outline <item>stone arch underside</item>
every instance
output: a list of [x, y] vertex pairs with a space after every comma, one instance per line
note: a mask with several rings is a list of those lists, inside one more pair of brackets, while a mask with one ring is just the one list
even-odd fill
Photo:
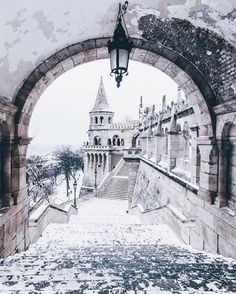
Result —
[[[215, 135], [215, 115], [212, 109], [215, 106], [234, 99], [233, 81], [236, 77], [235, 62], [235, 49], [229, 43], [210, 31], [194, 27], [188, 21], [175, 19], [166, 19], [161, 22], [157, 17], [150, 14], [140, 18], [138, 23], [139, 29], [142, 33], [142, 38], [133, 38], [134, 48], [131, 54], [131, 59], [153, 66], [167, 74], [182, 88], [190, 101], [199, 120], [200, 136], [205, 137], [211, 137]], [[11, 194], [23, 208], [25, 225], [27, 223], [28, 211], [24, 178], [25, 157], [27, 149], [27, 143], [28, 127], [33, 110], [39, 98], [46, 88], [60, 75], [78, 65], [100, 59], [108, 58], [106, 44], [109, 38], [99, 38], [85, 41], [68, 46], [56, 52], [47, 58], [33, 70], [29, 76], [25, 78], [20, 89], [16, 94], [13, 102], [18, 110], [15, 116], [15, 127], [13, 132], [19, 146], [14, 150], [12, 167], [13, 172], [11, 193], [15, 191], [15, 195]], [[206, 178], [200, 186], [199, 197], [205, 199], [201, 194], [207, 192], [214, 197], [217, 191], [215, 183], [217, 175], [212, 171], [215, 165], [217, 155], [215, 149], [211, 152], [213, 142], [206, 142], [199, 143], [199, 162], [209, 163], [209, 167], [205, 165], [205, 171], [199, 169], [199, 181], [202, 182], [202, 175]], [[92, 152], [89, 157], [92, 170], [95, 166], [96, 156]], [[6, 256], [12, 252], [5, 252]], [[212, 159], [209, 160], [209, 154]]]
[[[107, 48], [105, 46], [108, 39], [101, 39], [99, 40], [90, 40], [70, 46], [56, 53], [37, 67], [25, 81], [22, 87], [15, 98], [15, 104], [18, 108], [18, 112], [16, 116], [16, 122], [19, 126], [18, 131], [18, 136], [27, 136], [28, 127], [33, 110], [39, 98], [46, 88], [58, 77], [65, 72], [81, 64], [101, 59], [108, 58]], [[171, 50], [167, 48], [164, 51], [169, 53], [160, 55], [152, 49], [148, 49], [147, 41], [133, 39], [134, 45], [136, 44], [130, 56], [132, 60], [153, 66], [166, 74], [176, 82], [183, 90], [190, 101], [199, 119], [199, 123], [202, 127], [202, 134], [209, 136], [213, 136], [212, 125], [214, 121], [213, 113], [211, 111], [211, 105], [217, 104], [215, 97], [211, 88], [204, 77], [199, 78], [200, 74], [194, 66], [190, 63], [191, 70], [191, 76], [173, 62], [167, 59], [167, 55], [171, 53]], [[186, 65], [187, 61], [181, 56], [179, 56], [178, 63]], [[98, 43], [102, 47], [96, 47]], [[192, 79], [196, 78], [196, 82]], [[95, 48], [92, 47], [94, 44]]]
[[[214, 106], [235, 98], [234, 87], [233, 83], [236, 78], [235, 57], [235, 48], [228, 42], [209, 30], [193, 26], [189, 21], [175, 18], [169, 19], [160, 19], [150, 14], [139, 18], [138, 27], [142, 34], [143, 39], [132, 38], [134, 48], [131, 53], [131, 59], [137, 61], [153, 66], [165, 73], [177, 83], [183, 90], [193, 106], [201, 125], [201, 134], [211, 137], [215, 135], [215, 116], [212, 110]], [[16, 119], [18, 136], [26, 136], [31, 115], [39, 97], [48, 86], [59, 76], [68, 70], [80, 64], [101, 59], [108, 58], [106, 45], [109, 38], [101, 38], [99, 39], [92, 39], [68, 46], [52, 55], [43, 62], [27, 77], [22, 86], [16, 95], [14, 103], [18, 108]]]

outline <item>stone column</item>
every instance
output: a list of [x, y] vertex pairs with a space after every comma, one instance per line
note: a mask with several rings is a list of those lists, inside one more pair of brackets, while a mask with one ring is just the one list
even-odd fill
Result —
[[107, 172], [110, 172], [111, 170], [111, 154], [107, 154]]
[[191, 152], [190, 150], [191, 156], [191, 182], [195, 184], [197, 183], [198, 175], [198, 167], [199, 169], [198, 163], [199, 165], [198, 159], [197, 144], [196, 140], [198, 136], [198, 126], [195, 126], [190, 128], [191, 132], [192, 139], [191, 142]]
[[161, 149], [162, 143], [162, 138], [163, 138], [162, 136], [158, 134], [159, 135], [155, 135], [155, 161], [156, 165], [160, 160], [161, 162], [162, 147]]
[[205, 137], [199, 137], [197, 140], [198, 145], [200, 150], [201, 159], [200, 166], [200, 175], [199, 190], [198, 195], [204, 200], [210, 201], [213, 205], [216, 195], [217, 191], [217, 185], [218, 163], [218, 149], [215, 143]]
[[20, 138], [22, 139], [17, 140], [13, 143], [12, 150], [12, 195], [14, 199], [18, 203], [26, 199], [26, 197], [28, 202], [28, 200], [26, 184], [26, 157], [28, 146], [31, 140], [30, 138]]
[[217, 197], [215, 203], [218, 207], [223, 207], [228, 205], [229, 191], [228, 193], [229, 183], [229, 162], [230, 152], [232, 148], [232, 146], [229, 140], [224, 140], [226, 141], [223, 141], [219, 149], [218, 178], [218, 190]]
[[5, 207], [10, 207], [11, 193], [11, 147], [10, 142], [3, 142], [2, 144], [1, 142], [2, 156], [2, 170], [3, 190], [3, 197], [2, 206]]
[[86, 158], [85, 167], [86, 167], [85, 169], [88, 173], [90, 166], [90, 155], [88, 152]]
[[107, 156], [105, 152], [103, 155], [103, 173], [106, 174], [107, 172]]
[[178, 148], [178, 145], [176, 141], [176, 133], [172, 132], [168, 132], [168, 164], [168, 168], [167, 166], [168, 171], [171, 171], [176, 165], [176, 148]]

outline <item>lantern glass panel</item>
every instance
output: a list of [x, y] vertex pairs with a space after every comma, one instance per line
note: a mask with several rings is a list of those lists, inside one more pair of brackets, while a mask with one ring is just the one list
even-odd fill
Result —
[[111, 72], [116, 72], [121, 69], [122, 69], [122, 72], [126, 72], [127, 71], [129, 55], [129, 51], [125, 49], [113, 49], [110, 53], [110, 60]]
[[119, 49], [119, 68], [125, 69], [123, 70], [126, 72], [128, 67], [129, 51], [124, 49]]
[[115, 71], [115, 70], [117, 67], [116, 61], [117, 59], [117, 49], [113, 49], [110, 53], [110, 62], [111, 72]]

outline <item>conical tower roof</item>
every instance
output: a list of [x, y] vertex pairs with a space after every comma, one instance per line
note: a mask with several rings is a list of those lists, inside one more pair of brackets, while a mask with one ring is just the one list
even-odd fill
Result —
[[90, 112], [95, 112], [99, 111], [99, 112], [103, 111], [107, 111], [112, 112], [108, 103], [104, 87], [103, 82], [102, 76], [101, 78], [99, 88], [97, 94], [96, 100], [94, 106]]

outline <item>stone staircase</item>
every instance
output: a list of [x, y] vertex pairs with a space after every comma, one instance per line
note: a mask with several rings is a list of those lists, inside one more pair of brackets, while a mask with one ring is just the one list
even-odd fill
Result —
[[101, 198], [111, 199], [118, 200], [128, 200], [129, 192], [132, 192], [134, 185], [139, 165], [139, 162], [135, 161], [126, 161], [125, 163], [118, 172], [117, 174], [112, 177], [111, 178], [108, 183], [103, 190], [99, 193], [98, 197]]
[[0, 293], [43, 293], [47, 294], [54, 293], [98, 293], [102, 294], [111, 293], [136, 293], [140, 294], [175, 293], [236, 293], [236, 261], [192, 250], [188, 247], [184, 247], [167, 226], [142, 225], [137, 216], [126, 214], [127, 205], [126, 201], [119, 201], [93, 198], [92, 200], [82, 203], [79, 209], [79, 214], [72, 217], [68, 224], [51, 224], [37, 243], [31, 246], [27, 251], [1, 261], [0, 270]]

